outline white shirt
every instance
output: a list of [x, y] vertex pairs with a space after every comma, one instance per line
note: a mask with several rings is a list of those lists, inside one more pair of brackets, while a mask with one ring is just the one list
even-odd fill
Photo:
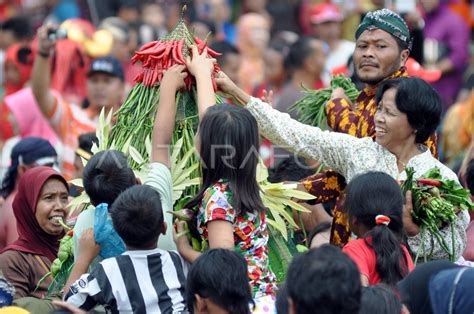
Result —
[[[380, 171], [388, 174], [396, 180], [406, 180], [406, 171], [399, 172], [395, 155], [368, 137], [362, 138], [357, 138], [347, 134], [328, 131], [323, 131], [319, 128], [303, 124], [295, 120], [291, 119], [289, 115], [275, 110], [267, 104], [256, 98], [251, 98], [246, 107], [257, 120], [260, 133], [277, 145], [281, 145], [306, 158], [317, 160], [344, 176], [348, 182], [358, 175], [373, 171]], [[433, 167], [438, 167], [443, 178], [458, 181], [456, 174], [450, 169], [433, 157], [427, 148], [426, 151], [414, 157], [407, 163], [407, 167], [412, 167], [415, 171], [415, 178], [420, 177]], [[412, 251], [417, 252], [423, 242], [424, 251], [430, 253], [433, 247], [431, 258], [436, 259], [448, 258], [445, 252], [440, 246], [438, 242], [429, 235], [419, 235], [409, 238], [408, 242]], [[456, 260], [463, 254], [466, 244], [466, 229], [469, 222], [469, 214], [464, 210], [459, 213], [454, 227], [456, 252], [455, 256]], [[447, 226], [439, 231], [451, 249], [451, 228]]]

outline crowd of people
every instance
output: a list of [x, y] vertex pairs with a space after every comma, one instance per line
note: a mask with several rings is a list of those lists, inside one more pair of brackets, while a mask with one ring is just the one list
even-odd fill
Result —
[[[83, 313], [87, 311], [121, 313], [467, 313], [474, 312], [474, 224], [467, 209], [456, 208], [452, 223], [440, 225], [436, 238], [413, 218], [414, 196], [400, 188], [412, 167], [415, 179], [437, 167], [442, 178], [465, 187], [474, 202], [474, 117], [473, 2], [460, 0], [381, 1], [377, 0], [207, 0], [185, 1], [98, 0], [92, 1], [58, 0], [0, 1], [0, 151], [0, 313]], [[131, 57], [142, 45], [171, 33], [182, 15], [197, 37], [206, 39], [210, 48], [223, 54], [212, 59], [193, 46], [183, 65], [175, 65], [164, 71], [153, 127], [148, 177], [143, 183], [136, 176], [125, 154], [112, 148], [93, 154], [98, 139], [95, 133], [101, 110], [116, 112], [124, 102], [142, 65], [131, 63]], [[192, 223], [174, 220], [170, 148], [177, 112], [176, 93], [184, 88], [187, 75], [194, 76], [199, 126], [194, 143], [202, 165], [202, 183], [196, 195], [190, 195], [185, 208], [193, 210]], [[298, 214], [298, 228], [288, 240], [308, 246], [304, 253], [295, 254], [283, 280], [278, 280], [271, 266], [269, 250], [270, 225], [256, 176], [260, 158], [269, 169], [271, 182], [296, 182], [297, 189], [314, 195], [314, 199], [300, 203], [309, 211]], [[328, 87], [336, 73], [350, 77], [360, 91], [353, 102], [342, 88], [334, 88], [325, 108], [327, 131], [298, 121], [300, 115], [289, 107], [305, 95], [304, 88], [317, 89]], [[53, 261], [63, 253], [58, 248], [65, 234], [72, 238], [74, 260], [60, 295], [51, 295]], [[86, 209], [69, 207], [71, 200], [85, 191], [92, 205]], [[189, 233], [207, 242], [208, 250], [197, 250], [189, 239]], [[215, 105], [214, 81], [226, 103]], [[82, 188], [69, 182], [81, 177]], [[214, 77], [215, 62], [222, 70]]]

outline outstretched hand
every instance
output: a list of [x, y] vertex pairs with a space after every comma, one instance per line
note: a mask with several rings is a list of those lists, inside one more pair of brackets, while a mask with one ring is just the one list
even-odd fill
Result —
[[412, 237], [413, 236], [417, 235], [420, 231], [420, 230], [419, 226], [414, 223], [412, 217], [413, 206], [412, 193], [411, 191], [407, 191], [405, 195], [405, 204], [403, 210], [403, 222], [407, 235]]
[[38, 48], [38, 52], [41, 54], [45, 55], [45, 56], [50, 54], [51, 50], [53, 49], [55, 45], [55, 41], [50, 39], [48, 36], [48, 31], [55, 28], [52, 24], [48, 23], [48, 24], [42, 26], [37, 30]]
[[163, 78], [161, 84], [163, 86], [165, 86], [170, 89], [175, 90], [175, 91], [185, 87], [185, 83], [184, 80], [187, 76], [188, 74], [189, 73], [185, 72], [186, 66], [182, 65], [175, 64], [164, 72]]
[[266, 91], [268, 90], [263, 90], [263, 96], [261, 98], [262, 101], [268, 103], [268, 104], [272, 104], [273, 102], [273, 97], [274, 95], [273, 90]]
[[227, 97], [233, 97], [238, 87], [237, 86], [224, 72], [220, 71], [217, 75], [216, 78], [216, 83], [220, 91]]
[[212, 75], [214, 68], [214, 64], [216, 63], [216, 59], [208, 58], [207, 52], [205, 49], [200, 55], [197, 46], [193, 45], [191, 48], [191, 55], [187, 56], [185, 62], [186, 60], [186, 65], [190, 73], [195, 76], [202, 75]]

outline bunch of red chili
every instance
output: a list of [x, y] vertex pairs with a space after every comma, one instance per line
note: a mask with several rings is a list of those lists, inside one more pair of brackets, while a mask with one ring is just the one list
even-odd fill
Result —
[[[191, 45], [195, 43], [201, 55], [205, 50], [210, 58], [222, 55], [221, 54], [209, 48], [206, 42], [198, 38], [193, 38], [193, 42], [187, 38], [178, 38], [173, 32], [162, 40], [155, 41], [145, 44], [132, 58], [132, 63], [142, 62], [142, 70], [135, 79], [135, 83], [141, 83], [145, 86], [152, 86], [159, 85], [163, 76], [163, 72], [175, 64], [186, 65], [185, 58], [190, 55]], [[193, 75], [188, 75], [185, 80], [186, 90], [190, 91], [194, 81]], [[217, 90], [214, 76], [221, 70], [215, 62], [214, 67], [213, 84], [215, 90]]]

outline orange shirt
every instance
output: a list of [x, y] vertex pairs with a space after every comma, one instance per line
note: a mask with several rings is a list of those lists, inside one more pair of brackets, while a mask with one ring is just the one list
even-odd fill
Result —
[[69, 104], [60, 97], [55, 97], [53, 109], [47, 115], [50, 124], [62, 142], [64, 147], [61, 155], [62, 159], [61, 169], [64, 176], [69, 180], [73, 178], [75, 169], [74, 165], [75, 151], [78, 146], [78, 138], [82, 133], [95, 132], [96, 124], [93, 112], [89, 110], [84, 110], [75, 105]]

